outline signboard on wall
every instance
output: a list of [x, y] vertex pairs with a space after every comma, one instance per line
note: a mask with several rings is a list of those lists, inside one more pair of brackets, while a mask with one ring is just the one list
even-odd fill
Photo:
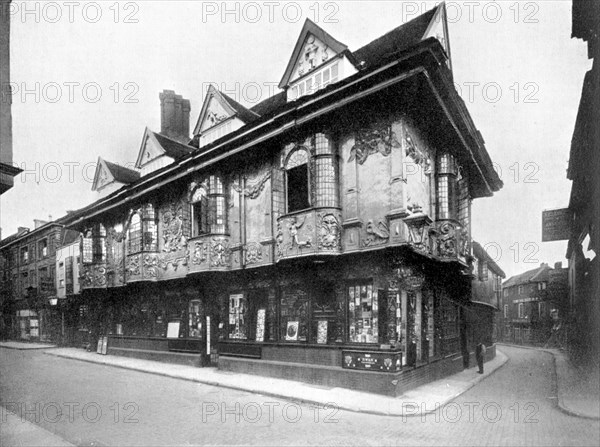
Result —
[[342, 358], [342, 368], [376, 371], [379, 372], [393, 372], [401, 370], [401, 363], [402, 355], [401, 351], [388, 352], [374, 351], [343, 351]]
[[572, 219], [572, 212], [567, 208], [561, 208], [563, 209], [546, 210], [542, 212], [542, 242], [568, 240], [570, 236], [571, 223]]

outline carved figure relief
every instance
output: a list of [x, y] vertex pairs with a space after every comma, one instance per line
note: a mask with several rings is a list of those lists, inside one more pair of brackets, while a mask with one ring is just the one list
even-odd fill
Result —
[[444, 257], [457, 257], [457, 245], [456, 234], [457, 230], [455, 224], [451, 223], [453, 222], [446, 221], [440, 224], [438, 228], [437, 246], [438, 250], [438, 255]]
[[140, 265], [140, 257], [136, 255], [137, 256], [132, 256], [128, 257], [127, 265], [126, 270], [127, 276], [138, 276], [141, 274]]
[[182, 214], [182, 207], [181, 203], [171, 203], [169, 209], [164, 212], [162, 217], [163, 225], [163, 252], [172, 252], [184, 249], [187, 245], [187, 240], [183, 234], [183, 226], [184, 224]]
[[259, 263], [262, 259], [262, 244], [254, 242], [251, 242], [246, 245], [246, 264], [252, 264]]
[[192, 262], [194, 265], [198, 265], [206, 261], [208, 257], [208, 245], [203, 241], [196, 241], [194, 244], [194, 252]]
[[389, 238], [389, 229], [386, 223], [382, 221], [379, 221], [376, 226], [373, 221], [374, 220], [369, 220], [366, 226], [366, 230], [367, 236], [364, 241], [364, 245], [367, 246], [382, 244], [387, 242]]
[[333, 214], [327, 214], [322, 216], [319, 214], [321, 218], [320, 228], [319, 245], [321, 249], [331, 250], [340, 248], [340, 228], [338, 220]]
[[284, 250], [283, 241], [284, 243], [284, 237], [281, 222], [277, 222], [277, 230], [276, 237], [277, 253], [278, 257], [282, 257], [285, 255]]
[[145, 255], [143, 259], [143, 278], [154, 278], [158, 276], [158, 269], [157, 269], [159, 262], [155, 255]]
[[213, 243], [211, 249], [211, 265], [216, 266], [228, 266], [230, 258], [231, 251], [229, 245], [228, 240], [224, 238], [212, 238]]
[[301, 223], [298, 223], [298, 219], [296, 217], [292, 217], [288, 226], [288, 229], [291, 240], [291, 245], [292, 247], [296, 246], [301, 249], [303, 248], [307, 248], [312, 246], [311, 238], [307, 237], [306, 239], [301, 241], [298, 236], [298, 231], [304, 224], [306, 220], [306, 215]]
[[425, 174], [431, 174], [431, 159], [423, 152], [417, 148], [413, 140], [410, 135], [406, 132], [405, 141], [406, 145], [405, 154], [406, 156], [411, 158], [417, 165], [419, 165]]
[[348, 162], [352, 162], [356, 159], [359, 164], [363, 165], [370, 155], [378, 153], [385, 157], [391, 153], [392, 149], [401, 147], [400, 143], [397, 138], [390, 123], [382, 122], [371, 124], [370, 127], [358, 130], [356, 134], [354, 146], [351, 148], [350, 155]]

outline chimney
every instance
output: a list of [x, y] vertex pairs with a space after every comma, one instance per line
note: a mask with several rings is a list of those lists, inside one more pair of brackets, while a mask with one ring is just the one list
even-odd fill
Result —
[[554, 269], [562, 269], [562, 262], [556, 262], [554, 265]]
[[17, 232], [17, 234], [19, 234], [23, 232], [29, 231], [29, 228], [25, 227], [18, 227]]
[[42, 220], [38, 219], [34, 219], [34, 229], [36, 229], [44, 225], [49, 222]]
[[159, 96], [161, 103], [161, 134], [168, 137], [185, 144], [189, 143], [189, 118], [191, 109], [189, 100], [183, 99], [181, 95], [177, 95], [173, 90], [164, 90]]

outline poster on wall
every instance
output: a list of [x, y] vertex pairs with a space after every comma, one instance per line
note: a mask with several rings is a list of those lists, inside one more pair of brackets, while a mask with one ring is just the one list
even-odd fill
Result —
[[259, 342], [263, 342], [264, 340], [265, 326], [265, 319], [266, 309], [259, 309], [257, 313], [256, 341]]
[[287, 324], [286, 336], [286, 340], [289, 341], [297, 341], [298, 339], [298, 334], [299, 322], [297, 321], [289, 321]]
[[169, 322], [168, 325], [167, 334], [167, 338], [177, 338], [179, 337], [180, 323], [179, 321], [175, 321], [173, 322]]
[[317, 343], [320, 344], [326, 344], [327, 342], [328, 321], [324, 320], [320, 320], [319, 322], [318, 320], [317, 337]]

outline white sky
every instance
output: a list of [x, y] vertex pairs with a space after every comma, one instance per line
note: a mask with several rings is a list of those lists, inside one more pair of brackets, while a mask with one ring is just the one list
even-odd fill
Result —
[[[434, 6], [435, 2], [270, 2], [238, 3], [227, 3], [233, 12], [222, 17], [222, 2], [177, 1], [97, 2], [26, 2], [13, 0], [11, 43], [11, 79], [19, 89], [13, 98], [14, 160], [31, 173], [15, 178], [15, 187], [0, 197], [0, 222], [3, 238], [15, 232], [18, 225], [32, 227], [34, 218], [62, 217], [66, 210], [80, 208], [97, 199], [90, 187], [98, 155], [121, 164], [134, 163], [145, 126], [160, 132], [159, 92], [169, 88], [191, 100], [191, 129], [197, 119], [207, 84], [213, 82], [248, 107], [274, 93], [306, 16], [354, 50]], [[473, 208], [473, 237], [484, 245], [490, 243], [489, 252], [509, 276], [546, 262], [564, 261], [566, 242], [541, 243], [541, 210], [568, 206], [570, 186], [565, 174], [584, 73], [591, 67], [584, 42], [571, 38], [571, 1], [512, 2], [447, 2], [449, 29], [455, 81], [499, 171], [505, 187], [492, 198], [475, 200]], [[22, 94], [25, 89], [38, 93]]]

